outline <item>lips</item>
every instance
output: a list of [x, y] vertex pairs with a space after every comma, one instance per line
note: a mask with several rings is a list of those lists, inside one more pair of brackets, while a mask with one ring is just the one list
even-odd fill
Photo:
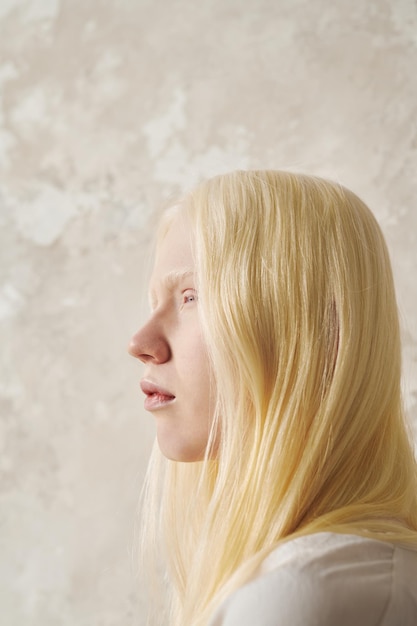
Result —
[[142, 380], [140, 384], [142, 390], [146, 397], [144, 402], [144, 406], [145, 410], [151, 411], [157, 409], [162, 408], [175, 400], [175, 396], [171, 392], [148, 380]]

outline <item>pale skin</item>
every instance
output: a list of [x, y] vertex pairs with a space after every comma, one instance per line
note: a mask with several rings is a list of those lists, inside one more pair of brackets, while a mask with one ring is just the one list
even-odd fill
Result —
[[147, 322], [133, 336], [129, 345], [129, 353], [140, 360], [145, 365], [140, 387], [145, 394], [145, 408], [152, 412], [156, 422], [157, 440], [162, 453], [171, 460], [189, 462], [203, 459], [209, 435], [213, 402], [210, 370], [206, 347], [201, 328], [195, 277], [195, 264], [192, 251], [192, 233], [186, 218], [179, 213], [173, 219], [158, 246], [150, 287], [151, 314]]

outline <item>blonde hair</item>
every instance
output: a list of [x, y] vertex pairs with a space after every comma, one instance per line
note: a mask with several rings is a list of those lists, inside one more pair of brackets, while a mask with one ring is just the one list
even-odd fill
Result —
[[185, 464], [164, 460], [155, 449], [149, 472], [145, 509], [144, 542], [148, 548], [161, 545], [168, 555], [168, 571], [173, 592], [169, 624], [189, 626], [206, 625], [217, 604], [252, 575], [261, 561], [278, 543], [302, 534], [325, 531], [364, 535], [417, 548], [417, 470], [402, 410], [400, 333], [392, 273], [384, 237], [372, 213], [355, 194], [335, 183], [309, 176], [278, 171], [239, 171], [204, 181], [182, 201], [180, 210], [189, 215], [194, 233], [200, 310], [217, 389], [217, 408], [212, 430], [222, 434], [215, 455], [210, 451], [215, 437], [211, 437], [204, 462]]

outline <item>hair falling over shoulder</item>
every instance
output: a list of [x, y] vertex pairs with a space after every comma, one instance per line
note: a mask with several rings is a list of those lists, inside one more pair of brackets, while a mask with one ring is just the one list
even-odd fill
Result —
[[212, 431], [220, 432], [220, 441], [213, 452], [214, 434], [209, 442], [204, 462], [180, 463], [164, 460], [155, 448], [148, 475], [144, 503], [143, 547], [154, 559], [158, 547], [171, 592], [167, 621], [172, 626], [204, 626], [221, 600], [247, 580], [265, 556], [281, 542], [302, 534], [329, 531], [363, 535], [417, 547], [417, 477], [416, 464], [402, 408], [400, 330], [390, 261], [382, 233], [370, 210], [355, 194], [338, 184], [315, 177], [279, 171], [238, 171], [205, 181], [180, 202], [179, 210], [187, 213], [192, 223], [197, 270], [200, 312], [216, 386], [217, 402]]

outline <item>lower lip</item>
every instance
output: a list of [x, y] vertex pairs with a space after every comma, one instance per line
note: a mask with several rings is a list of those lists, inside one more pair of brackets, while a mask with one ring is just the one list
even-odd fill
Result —
[[169, 396], [162, 394], [157, 393], [146, 396], [144, 403], [144, 409], [150, 411], [162, 408], [170, 404], [175, 400], [175, 396]]

